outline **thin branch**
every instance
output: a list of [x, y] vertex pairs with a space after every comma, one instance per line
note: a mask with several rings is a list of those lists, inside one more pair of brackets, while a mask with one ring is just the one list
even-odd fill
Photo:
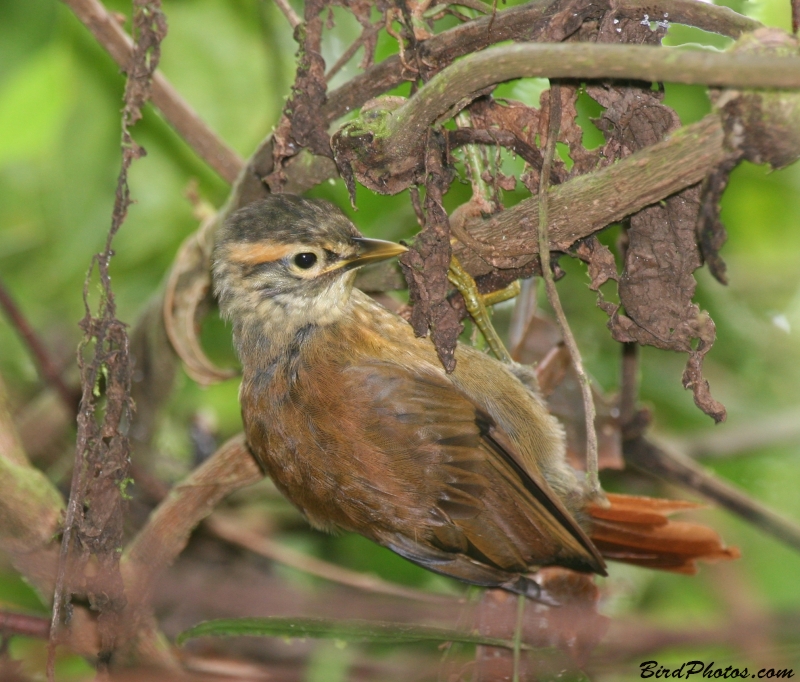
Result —
[[40, 377], [55, 390], [65, 405], [74, 416], [80, 396], [78, 391], [70, 389], [63, 380], [59, 371], [44, 344], [19, 308], [11, 295], [2, 282], [0, 282], [0, 304], [12, 325], [14, 326], [32, 354]]
[[559, 328], [567, 348], [580, 385], [584, 406], [586, 437], [586, 474], [590, 492], [593, 498], [599, 498], [602, 494], [598, 474], [598, 450], [595, 423], [596, 412], [589, 378], [584, 369], [581, 355], [560, 301], [550, 263], [550, 241], [548, 229], [548, 191], [550, 174], [556, 146], [561, 117], [560, 85], [554, 84], [550, 88], [549, 104], [549, 119], [546, 145], [543, 155], [544, 159], [539, 184], [539, 214], [538, 237], [540, 263], [548, 300], [555, 314]]
[[626, 462], [645, 473], [650, 474], [692, 490], [710, 499], [793, 548], [800, 551], [800, 527], [750, 497], [730, 484], [718, 478], [687, 457], [640, 436], [623, 441], [623, 451]]
[[[511, 131], [496, 129], [457, 128], [457, 129], [444, 131], [447, 137], [448, 144], [451, 149], [464, 145], [472, 145], [476, 144], [501, 146], [516, 154], [538, 171], [541, 171], [542, 159], [539, 150], [518, 137]], [[551, 182], [557, 184], [561, 181], [551, 173]]]
[[635, 416], [638, 398], [639, 380], [639, 347], [636, 342], [621, 343], [622, 354], [621, 369], [621, 383], [619, 401], [619, 421], [624, 434], [626, 426], [632, 422]]
[[[161, 72], [157, 70], [152, 81], [152, 102], [162, 113], [167, 121], [196, 153], [227, 182], [233, 184], [245, 163], [200, 117], [182, 97]], [[123, 71], [129, 68], [133, 51], [133, 41], [99, 0], [64, 0], [78, 18], [91, 32], [99, 43], [110, 55]]]
[[302, 20], [289, 3], [288, 0], [274, 0], [275, 4], [284, 15], [293, 29], [295, 29], [298, 25], [302, 23]]
[[[494, 198], [483, 176], [485, 170], [485, 164], [477, 145], [468, 143], [464, 151], [464, 163], [468, 170], [472, 188], [472, 197], [470, 201], [484, 213], [493, 213], [496, 209]], [[455, 116], [455, 121], [462, 129], [471, 130], [472, 126], [471, 116], [468, 111], [463, 110]]]
[[377, 33], [384, 25], [383, 21], [378, 22], [366, 27], [362, 31], [360, 35], [347, 49], [331, 67], [325, 76], [325, 80], [329, 82], [352, 58], [358, 50], [366, 41]]
[[42, 639], [48, 639], [50, 630], [50, 622], [48, 618], [37, 616], [0, 610], [0, 636], [4, 637], [10, 635], [18, 635]]
[[274, 561], [311, 575], [343, 585], [368, 592], [425, 602], [455, 603], [455, 598], [405, 587], [383, 580], [377, 577], [346, 569], [323, 560], [293, 550], [273, 540], [243, 528], [219, 515], [215, 514], [207, 518], [204, 525], [217, 537]]

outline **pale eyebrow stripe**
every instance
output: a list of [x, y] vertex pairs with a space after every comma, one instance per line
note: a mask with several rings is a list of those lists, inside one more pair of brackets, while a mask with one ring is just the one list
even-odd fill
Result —
[[262, 243], [253, 244], [239, 244], [230, 246], [228, 252], [230, 259], [239, 263], [247, 265], [255, 265], [267, 262], [273, 262], [279, 260], [297, 248], [297, 245]]

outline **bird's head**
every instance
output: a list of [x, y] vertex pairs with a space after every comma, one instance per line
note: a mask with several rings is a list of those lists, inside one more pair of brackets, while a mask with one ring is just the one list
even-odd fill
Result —
[[337, 208], [327, 202], [283, 194], [273, 194], [232, 214], [218, 233], [213, 258], [214, 285], [222, 314], [236, 325], [245, 325], [250, 321], [275, 328], [297, 328], [310, 324], [324, 325], [334, 321], [345, 311], [351, 295], [356, 268], [387, 259], [406, 251], [405, 247], [392, 242], [364, 238], [350, 220]]

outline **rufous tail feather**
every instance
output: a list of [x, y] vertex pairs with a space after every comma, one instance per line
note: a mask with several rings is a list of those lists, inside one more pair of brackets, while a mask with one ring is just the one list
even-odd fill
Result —
[[725, 547], [720, 537], [713, 529], [698, 523], [670, 520], [667, 515], [680, 511], [697, 508], [701, 506], [690, 502], [615, 494], [607, 494], [609, 506], [605, 507], [598, 504], [589, 505], [588, 511], [592, 522], [591, 539], [605, 558], [645, 567], [693, 575], [697, 570], [695, 562], [699, 560], [712, 561], [736, 559], [740, 556], [738, 549]]

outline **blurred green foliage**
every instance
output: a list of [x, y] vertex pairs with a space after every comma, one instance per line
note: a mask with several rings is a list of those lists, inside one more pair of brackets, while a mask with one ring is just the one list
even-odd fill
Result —
[[[86, 269], [106, 238], [119, 166], [120, 112], [124, 80], [118, 69], [64, 4], [51, 0], [5, 0], [0, 3], [0, 278], [60, 363], [73, 365], [83, 307], [81, 293]], [[718, 340], [705, 365], [714, 395], [728, 407], [729, 420], [716, 431], [751, 424], [800, 404], [800, 164], [775, 173], [746, 163], [735, 170], [723, 201], [723, 218], [731, 237], [723, 251], [731, 284], [724, 288], [701, 271], [696, 298], [717, 322]], [[285, 19], [268, 0], [165, 0], [170, 32], [163, 46], [162, 70], [204, 119], [245, 158], [276, 123], [293, 78], [295, 44]], [[149, 153], [132, 167], [130, 181], [134, 204], [116, 242], [111, 270], [121, 318], [131, 324], [162, 280], [181, 241], [197, 227], [185, 191], [194, 182], [203, 198], [220, 207], [229, 189], [149, 106], [133, 134]], [[800, 609], [800, 556], [754, 528], [720, 511], [703, 513], [744, 556], [732, 567], [704, 567], [696, 578], [656, 574], [615, 565], [605, 583], [609, 594], [603, 608], [610, 614], [640, 613], [650, 621], [674, 625], [723, 622], [742, 598], [768, 613]], [[240, 430], [236, 380], [204, 390], [182, 375], [166, 412], [158, 441], [169, 478], [179, 478], [192, 460], [187, 422], [200, 410], [210, 418], [221, 438]], [[794, 441], [707, 462], [718, 474], [800, 523], [800, 445]], [[558, 286], [589, 369], [607, 392], [617, 390], [619, 349], [609, 336], [582, 265], [561, 259], [568, 275]], [[646, 348], [642, 354], [642, 397], [653, 408], [657, 432], [685, 437], [713, 428], [680, 385], [683, 357]], [[323, 538], [307, 530], [294, 530], [296, 542], [345, 565], [410, 584], [425, 585], [441, 580], [356, 537]], [[359, 187], [355, 213], [340, 182], [330, 182], [312, 191], [341, 205], [367, 234], [395, 240], [413, 234], [417, 227], [407, 194], [381, 198]], [[19, 410], [43, 389], [29, 354], [5, 318], [0, 318], [0, 374]], [[688, 124], [710, 111], [704, 88], [666, 85], [666, 100]], [[42, 611], [35, 596], [7, 565], [0, 570], [0, 607]], [[736, 1], [731, 6], [770, 25], [789, 28], [788, 0]], [[358, 34], [357, 22], [337, 7], [325, 54], [329, 65]], [[234, 363], [228, 328], [212, 318], [203, 334], [209, 354], [220, 362]], [[720, 49], [730, 41], [696, 30], [675, 26], [669, 31], [668, 44], [700, 43]], [[664, 655], [663, 664], [693, 657], [737, 662], [738, 652], [681, 650]], [[537, 103], [542, 83], [530, 82], [502, 85], [500, 94]], [[800, 668], [798, 651], [763, 651], [748, 664], [759, 667], [783, 661]], [[586, 97], [579, 114], [590, 148], [601, 142], [589, 119], [600, 110]], [[469, 185], [457, 182], [445, 200], [451, 209], [469, 198]], [[323, 649], [313, 664], [311, 679], [325, 679]], [[378, 59], [397, 50], [392, 38], [380, 38]], [[334, 87], [356, 74], [356, 59], [333, 80]], [[616, 673], [608, 679], [634, 679], [638, 669]], [[116, 11], [129, 12], [129, 4], [116, 0], [106, 3]], [[345, 665], [347, 657], [332, 648], [329, 658]], [[511, 203], [526, 196], [519, 190], [505, 197]], [[648, 491], [681, 495], [652, 484]], [[614, 231], [603, 239], [613, 245]]]

